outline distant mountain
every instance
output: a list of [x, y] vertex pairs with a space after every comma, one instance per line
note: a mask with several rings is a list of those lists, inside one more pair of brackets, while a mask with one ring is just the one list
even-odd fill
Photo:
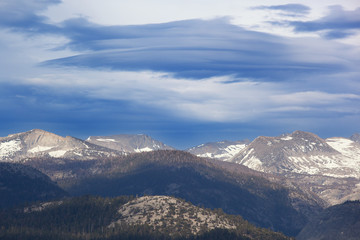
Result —
[[67, 193], [56, 185], [55, 183], [51, 181], [49, 177], [37, 170], [31, 167], [20, 164], [12, 163], [6, 163], [0, 162], [0, 208], [16, 206], [16, 205], [28, 203], [36, 201], [46, 201], [54, 199], [63, 197], [67, 195]]
[[360, 195], [360, 188], [358, 184], [360, 176], [360, 144], [349, 139], [336, 137], [334, 138], [323, 139], [312, 133], [296, 131], [291, 134], [284, 135], [277, 137], [258, 137], [239, 153], [229, 161], [241, 164], [258, 171], [277, 174], [285, 177], [284, 181], [293, 184], [299, 185], [305, 191], [311, 191], [315, 193], [330, 205], [341, 203], [347, 200], [359, 199]]
[[356, 143], [349, 139], [341, 138], [332, 138], [325, 140], [312, 133], [296, 131], [291, 134], [278, 137], [258, 137], [238, 154], [231, 159], [230, 161], [242, 164], [256, 170], [265, 172], [282, 174], [287, 173], [295, 173], [336, 177], [353, 177], [360, 178], [360, 144]]
[[355, 142], [360, 143], [360, 134], [358, 133], [353, 134], [350, 138], [351, 140]]
[[0, 212], [0, 235], [2, 240], [15, 239], [38, 239], [42, 240], [63, 239], [71, 240], [94, 239], [110, 240], [115, 239], [130, 239], [134, 240], [141, 239], [156, 240], [160, 239], [167, 240], [194, 240], [217, 239], [248, 240], [252, 239], [273, 240], [286, 240], [290, 238], [266, 229], [259, 229], [238, 216], [224, 214], [221, 210], [213, 210], [197, 207], [183, 200], [172, 197], [162, 196], [146, 196], [138, 198], [123, 196], [105, 199], [100, 197], [83, 196], [60, 201], [40, 203], [26, 208], [22, 211], [18, 210], [5, 212]]
[[299, 240], [356, 240], [360, 239], [360, 201], [350, 201], [344, 203], [340, 205], [333, 206], [326, 209], [308, 223], [299, 234], [296, 239]]
[[111, 149], [119, 151], [128, 153], [145, 152], [157, 150], [173, 150], [175, 149], [163, 143], [148, 136], [143, 134], [133, 135], [121, 134], [123, 135], [103, 136], [90, 136], [86, 141], [90, 143], [105, 147]]
[[313, 194], [306, 193], [294, 187], [285, 188], [278, 179], [277, 183], [268, 180], [261, 174], [241, 165], [197, 157], [189, 153], [181, 151], [162, 150], [133, 154], [126, 156], [77, 162], [60, 158], [57, 162], [44, 159], [33, 159], [25, 163], [37, 168], [53, 178], [72, 195], [82, 195], [87, 194], [111, 197], [122, 195], [164, 195], [180, 197], [197, 205], [199, 204], [209, 208], [221, 208], [226, 212], [232, 214], [239, 214], [251, 222], [259, 226], [269, 228], [295, 236], [310, 216], [322, 208], [322, 201]]
[[52, 133], [37, 129], [35, 129], [30, 131], [21, 133], [13, 134], [6, 137], [0, 137], [0, 161], [7, 162], [16, 162], [23, 161], [28, 158], [39, 157], [50, 157], [57, 158], [64, 157], [70, 159], [86, 160], [101, 157], [119, 156], [123, 154], [122, 152], [111, 150], [107, 148], [92, 144], [82, 140], [68, 136], [66, 137], [62, 137]]
[[231, 159], [232, 157], [238, 153], [250, 143], [250, 141], [248, 140], [245, 140], [241, 141], [229, 141], [213, 142], [202, 144], [201, 145], [185, 150], [197, 156], [202, 157], [208, 157], [218, 159], [224, 161]]

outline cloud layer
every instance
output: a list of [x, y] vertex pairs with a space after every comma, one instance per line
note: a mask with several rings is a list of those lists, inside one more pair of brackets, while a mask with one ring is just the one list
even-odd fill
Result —
[[[264, 131], [269, 128], [282, 132], [296, 129], [309, 130], [344, 125], [343, 130], [359, 127], [360, 86], [359, 49], [355, 46], [342, 44], [329, 39], [346, 37], [356, 33], [359, 27], [359, 9], [346, 11], [340, 7], [332, 7], [328, 15], [313, 21], [297, 21], [277, 22], [292, 27], [297, 32], [319, 32], [324, 38], [307, 37], [291, 38], [252, 30], [232, 24], [230, 18], [194, 19], [154, 24], [105, 26], [80, 17], [54, 23], [41, 14], [46, 8], [61, 3], [55, 0], [33, 1], [13, 1], [8, 0], [0, 2], [0, 49], [4, 55], [0, 68], [0, 111], [8, 113], [0, 117], [4, 127], [9, 128], [17, 123], [39, 127], [44, 124], [59, 126], [63, 125], [84, 128], [104, 129], [108, 128], [126, 130], [162, 131], [179, 136], [193, 133], [195, 128], [203, 134], [216, 130], [224, 132], [257, 130]], [[311, 10], [308, 6], [299, 4], [253, 6], [252, 10], [267, 10], [298, 18], [308, 14]]]
[[312, 21], [297, 21], [289, 22], [290, 25], [293, 26], [296, 32], [323, 32], [323, 37], [330, 39], [345, 38], [349, 36], [354, 35], [360, 31], [360, 7], [352, 11], [348, 11], [344, 10], [340, 5], [329, 7], [329, 11], [328, 15], [316, 20]]
[[305, 5], [301, 4], [286, 4], [282, 5], [277, 5], [265, 6], [261, 6], [253, 7], [254, 10], [271, 10], [280, 11], [282, 14], [290, 16], [300, 16], [308, 14], [310, 12], [311, 8]]

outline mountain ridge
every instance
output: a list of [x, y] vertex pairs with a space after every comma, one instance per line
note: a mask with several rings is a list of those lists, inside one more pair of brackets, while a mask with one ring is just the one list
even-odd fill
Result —
[[176, 150], [159, 150], [150, 152], [135, 153], [125, 156], [86, 161], [76, 163], [70, 160], [62, 159], [60, 164], [41, 159], [25, 162], [51, 176], [72, 195], [76, 196], [89, 194], [106, 197], [112, 197], [122, 195], [164, 195], [180, 197], [196, 205], [201, 204], [208, 208], [222, 208], [226, 213], [239, 214], [249, 221], [260, 226], [282, 231], [287, 234], [296, 234], [311, 215], [323, 208], [322, 201], [314, 195], [308, 194], [297, 188], [289, 188], [281, 184], [279, 180], [275, 182], [263, 177], [264, 173], [259, 173], [244, 166], [215, 160], [197, 157], [187, 152]]
[[310, 220], [310, 221], [302, 230], [295, 239], [302, 240], [355, 240], [359, 239], [360, 233], [360, 201], [358, 200], [356, 201], [348, 201], [342, 204], [336, 205], [323, 210], [319, 215]]
[[64, 197], [68, 195], [63, 189], [56, 185], [56, 183], [51, 181], [49, 177], [38, 170], [29, 166], [17, 163], [8, 163], [0, 162], [0, 208], [8, 208], [17, 205], [25, 204], [27, 202], [43, 201], [55, 199]]
[[193, 147], [185, 150], [186, 151], [200, 157], [208, 157], [218, 159], [224, 161], [225, 161], [231, 158], [240, 151], [247, 146], [250, 142], [249, 140], [234, 141], [230, 141], [224, 140], [225, 141], [217, 142], [210, 142]]
[[70, 159], [85, 160], [92, 159], [97, 157], [112, 156], [116, 156], [124, 154], [124, 153], [86, 142], [80, 139], [69, 136], [64, 137], [39, 129], [34, 129], [29, 131], [10, 135], [9, 136], [0, 138], [0, 161], [6, 162], [4, 161], [16, 162], [25, 161], [29, 158], [46, 156], [55, 158], [66, 157]]
[[[342, 177], [353, 177], [360, 178], [360, 157], [354, 159], [343, 154], [334, 148], [329, 144], [336, 145], [340, 145], [333, 142], [334, 138], [327, 141], [312, 133], [296, 131], [289, 135], [276, 137], [258, 137], [239, 153], [233, 157], [230, 161], [245, 165], [255, 170], [281, 174], [292, 172], [295, 173], [315, 175], [318, 174], [327, 176]], [[360, 146], [354, 143], [359, 150], [360, 154]], [[352, 161], [357, 161], [350, 166], [348, 166]]]
[[118, 134], [120, 135], [102, 136], [91, 136], [86, 139], [86, 141], [91, 143], [111, 149], [123, 152], [130, 153], [150, 151], [159, 150], [173, 150], [175, 149], [159, 141], [154, 139], [147, 135], [143, 134], [138, 134], [134, 135], [128, 134]]

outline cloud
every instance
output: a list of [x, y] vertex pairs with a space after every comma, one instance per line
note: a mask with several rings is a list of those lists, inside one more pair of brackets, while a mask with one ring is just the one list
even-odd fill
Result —
[[[0, 59], [0, 111], [7, 113], [0, 116], [4, 128], [11, 129], [18, 123], [41, 128], [45, 122], [54, 126], [63, 125], [67, 129], [81, 129], [85, 132], [90, 129], [108, 128], [108, 132], [113, 133], [114, 129], [120, 132], [142, 129], [168, 131], [169, 135], [180, 134], [187, 140], [192, 131], [204, 136], [216, 128], [233, 133], [237, 127], [239, 132], [254, 128], [264, 131], [277, 127], [278, 131], [292, 131], [294, 126], [305, 130], [312, 130], [303, 126], [315, 128], [338, 125], [353, 129], [358, 125], [360, 113], [357, 109], [359, 105], [359, 56], [357, 47], [319, 38], [291, 38], [253, 31], [231, 24], [229, 17], [206, 20], [196, 19], [154, 24], [136, 25], [119, 25], [107, 26], [95, 23], [85, 18], [74, 18], [56, 23], [41, 15], [45, 9], [59, 1], [24, 1], [25, 6], [18, 6], [11, 1], [1, 2], [0, 22], [2, 29], [0, 33], [0, 50], [4, 56]], [[288, 15], [297, 11], [305, 14], [307, 10], [299, 5], [279, 5], [272, 8]], [[315, 30], [334, 38], [351, 34], [347, 28], [340, 28], [335, 31], [323, 29]]]
[[182, 78], [201, 79], [215, 76], [234, 75], [240, 78], [252, 78], [258, 81], [287, 81], [291, 79], [299, 79], [314, 74], [328, 73], [341, 71], [345, 66], [339, 62], [329, 62], [326, 58], [328, 48], [312, 49], [311, 44], [306, 48], [314, 50], [314, 57], [319, 58], [323, 57], [323, 61], [314, 61], [310, 58], [306, 59], [300, 58], [302, 54], [294, 54], [294, 49], [298, 48], [296, 41], [290, 41], [286, 38], [279, 37], [269, 34], [246, 30], [238, 26], [230, 24], [228, 19], [221, 18], [212, 20], [188, 20], [158, 24], [123, 26], [103, 26], [94, 24], [84, 19], [73, 19], [62, 23], [63, 33], [70, 41], [68, 45], [72, 50], [85, 53], [63, 58], [48, 60], [42, 65], [55, 67], [68, 66], [86, 68], [104, 69], [118, 71], [154, 71], [171, 73], [176, 77]]
[[[67, 48], [79, 53], [69, 57], [50, 59], [42, 63], [42, 66], [91, 68], [116, 71], [143, 71], [166, 72], [171, 73], [174, 77], [183, 78], [199, 79], [220, 76], [233, 75], [240, 79], [245, 78], [268, 82], [287, 81], [298, 81], [317, 75], [341, 72], [348, 67], [344, 62], [327, 60], [328, 46], [324, 47], [320, 45], [316, 48], [312, 47], [312, 39], [306, 40], [307, 44], [303, 50], [314, 53], [304, 58], [302, 53], [297, 53], [298, 43], [294, 40], [269, 34], [252, 31], [230, 24], [229, 19], [224, 18], [209, 20], [186, 20], [166, 23], [154, 24], [120, 26], [122, 25], [106, 26], [93, 23], [84, 18], [70, 19], [57, 24], [48, 23], [45, 18], [38, 14], [38, 11], [59, 2], [55, 1], [44, 1], [39, 6], [32, 2], [26, 11], [21, 8], [17, 8], [8, 3], [7, 9], [19, 11], [20, 15], [31, 16], [27, 26], [23, 21], [7, 21], [11, 16], [0, 18], [0, 23], [4, 24], [13, 30], [43, 34], [55, 34], [68, 39], [68, 43], [56, 49], [62, 49]], [[305, 12], [306, 6], [297, 4], [270, 6], [268, 7], [290, 11], [296, 11]], [[335, 44], [332, 48], [339, 48]], [[20, 19], [28, 19], [26, 16]]]
[[59, 0], [43, 0], [39, 1], [33, 0], [3, 0], [0, 4], [0, 26], [6, 27], [11, 29], [15, 31], [19, 31], [27, 33], [53, 33], [59, 30], [57, 26], [47, 22], [48, 18], [37, 14], [50, 6], [62, 2]]
[[184, 119], [209, 122], [246, 122], [268, 117], [277, 114], [284, 117], [290, 117], [306, 115], [311, 116], [316, 116], [321, 112], [326, 112], [329, 117], [339, 114], [339, 108], [345, 114], [360, 114], [356, 107], [360, 102], [360, 96], [355, 94], [330, 93], [323, 91], [297, 91], [291, 84], [277, 83], [265, 83], [250, 81], [246, 79], [237, 79], [233, 76], [227, 76], [206, 78], [195, 81], [183, 78], [175, 78], [167, 73], [143, 72], [105, 72], [93, 70], [84, 71], [69, 69], [65, 72], [55, 72], [28, 79], [28, 84], [49, 88], [61, 93], [77, 96], [82, 96], [86, 98], [110, 101], [130, 102], [145, 109], [152, 109], [153, 113], [165, 112], [179, 119]]
[[360, 30], [360, 7], [352, 11], [348, 11], [344, 10], [340, 5], [329, 7], [329, 11], [328, 15], [316, 20], [312, 21], [292, 21], [287, 23], [291, 26], [294, 27], [294, 31], [299, 32], [324, 32], [324, 37], [329, 39], [344, 38], [356, 34], [355, 31]]
[[299, 16], [308, 14], [310, 12], [311, 8], [305, 5], [301, 4], [285, 4], [283, 5], [278, 5], [264, 6], [260, 6], [254, 7], [251, 9], [258, 10], [272, 10], [281, 11], [283, 14], [293, 16]]

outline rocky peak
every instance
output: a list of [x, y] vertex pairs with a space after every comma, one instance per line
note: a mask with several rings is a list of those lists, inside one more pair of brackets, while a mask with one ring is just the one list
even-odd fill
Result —
[[128, 152], [126, 153], [144, 152], [156, 150], [172, 150], [173, 148], [167, 145], [144, 134], [131, 135], [129, 134], [120, 134], [122, 135], [102, 136], [91, 136], [85, 141], [91, 143], [111, 149], [119, 151]]
[[36, 129], [26, 132], [9, 135], [9, 136], [0, 138], [0, 161], [7, 161], [14, 162], [21, 161], [28, 158], [39, 157], [50, 157], [57, 158], [62, 157], [72, 159], [91, 159], [95, 157], [121, 155], [121, 153], [99, 146], [98, 146], [70, 136], [64, 137], [39, 129]]
[[312, 133], [300, 131], [296, 131], [291, 134], [284, 135], [277, 137], [258, 137], [242, 151], [234, 157], [231, 161], [245, 165], [253, 169], [265, 172], [276, 173], [286, 173], [293, 172], [297, 173], [318, 174], [330, 176], [353, 177], [359, 176], [359, 169], [353, 168], [353, 164], [349, 165], [354, 160], [338, 152], [339, 148], [335, 149], [330, 145], [331, 141], [328, 142]]
[[202, 157], [208, 157], [218, 159], [224, 161], [226, 161], [230, 159], [248, 145], [250, 141], [249, 140], [237, 141], [228, 141], [224, 140], [226, 141], [216, 142], [211, 142], [203, 144], [200, 145], [186, 150], [187, 151], [197, 156]]

